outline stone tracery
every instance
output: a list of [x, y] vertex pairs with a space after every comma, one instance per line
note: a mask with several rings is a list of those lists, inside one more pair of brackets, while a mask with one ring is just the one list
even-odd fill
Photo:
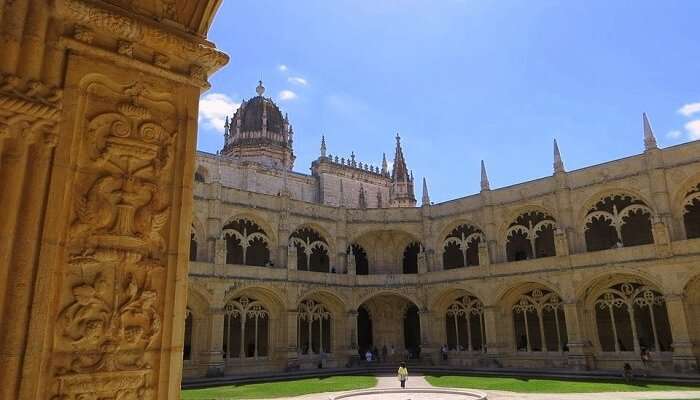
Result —
[[296, 247], [297, 261], [297, 269], [320, 272], [330, 272], [330, 261], [329, 257], [330, 249], [327, 242], [318, 232], [311, 228], [307, 227], [303, 227], [294, 232], [290, 237], [290, 246]]
[[[512, 306], [517, 342], [516, 346], [519, 350], [530, 351], [564, 351], [566, 344], [566, 327], [562, 301], [556, 293], [543, 289], [535, 289], [520, 296], [516, 304]], [[551, 340], [552, 333], [556, 337]], [[519, 314], [522, 318], [516, 318]]]
[[471, 225], [466, 224], [462, 224], [451, 231], [444, 240], [442, 245], [443, 249], [443, 264], [445, 269], [455, 268], [468, 266], [479, 265], [479, 259], [478, 244], [485, 241], [484, 233], [479, 229]]
[[651, 218], [653, 211], [641, 200], [630, 195], [622, 194], [614, 194], [606, 197], [597, 202], [587, 213], [585, 219], [585, 232], [586, 244], [589, 251], [604, 250], [617, 247], [641, 245], [653, 243], [653, 239], [651, 227]]
[[238, 358], [242, 359], [264, 357], [268, 356], [269, 320], [270, 314], [266, 307], [261, 302], [243, 295], [242, 297], [228, 301], [224, 307], [224, 352], [227, 359]]
[[556, 227], [556, 223], [552, 217], [544, 212], [536, 211], [532, 211], [520, 215], [516, 219], [509, 227], [506, 232], [507, 241], [506, 245], [507, 259], [510, 261], [516, 261], [535, 258], [547, 257], [556, 255], [554, 240], [554, 231]]
[[238, 219], [227, 224], [222, 231], [222, 235], [226, 242], [226, 264], [236, 264], [260, 266], [264, 266], [269, 262], [270, 256], [270, 240], [263, 229], [254, 222], [246, 219]]
[[299, 354], [308, 355], [326, 353], [331, 353], [331, 340], [332, 314], [323, 304], [311, 299], [300, 302], [298, 309], [298, 322], [297, 347]]
[[460, 351], [465, 350], [470, 352], [476, 350], [481, 351], [485, 351], [486, 347], [486, 339], [483, 313], [484, 309], [483, 303], [477, 298], [469, 295], [465, 295], [457, 299], [448, 306], [446, 313], [446, 328], [447, 338], [446, 342], [449, 348]]
[[698, 184], [686, 194], [686, 196], [683, 201], [683, 220], [687, 239], [700, 237], [700, 184]]

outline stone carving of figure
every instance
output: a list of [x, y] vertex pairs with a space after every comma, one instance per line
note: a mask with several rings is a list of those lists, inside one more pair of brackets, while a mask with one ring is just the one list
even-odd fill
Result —
[[356, 261], [354, 253], [351, 247], [347, 257], [347, 269], [349, 274], [356, 274]]
[[287, 267], [290, 270], [296, 270], [297, 268], [297, 249], [296, 245], [292, 242], [290, 242], [288, 246], [288, 250]]

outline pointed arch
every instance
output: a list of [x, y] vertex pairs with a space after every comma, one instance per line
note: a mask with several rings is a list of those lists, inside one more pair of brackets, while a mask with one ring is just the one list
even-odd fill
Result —
[[442, 255], [443, 265], [443, 269], [448, 269], [479, 265], [481, 260], [479, 258], [479, 244], [486, 241], [483, 231], [474, 225], [466, 224], [461, 224], [456, 226], [445, 235], [440, 247]]
[[270, 250], [272, 247], [272, 242], [263, 228], [254, 221], [244, 218], [231, 220], [223, 226], [222, 235], [226, 242], [226, 263], [258, 266], [270, 265]]

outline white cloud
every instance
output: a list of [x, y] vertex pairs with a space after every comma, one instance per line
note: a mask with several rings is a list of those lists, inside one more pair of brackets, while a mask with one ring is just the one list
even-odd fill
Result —
[[689, 117], [692, 115], [700, 112], [700, 102], [695, 102], [697, 103], [689, 103], [682, 106], [678, 111], [681, 114], [687, 117]]
[[668, 132], [666, 136], [671, 139], [677, 139], [681, 137], [682, 136], [682, 132], [678, 130], [673, 130], [669, 132]]
[[198, 119], [204, 128], [214, 130], [219, 133], [224, 133], [225, 116], [232, 115], [241, 104], [234, 101], [227, 95], [220, 93], [211, 93], [201, 97], [199, 105], [199, 117]]
[[288, 66], [284, 64], [282, 64], [278, 65], [279, 72], [280, 71], [284, 72], [288, 71]]
[[278, 95], [279, 100], [283, 101], [287, 101], [296, 99], [298, 97], [296, 93], [290, 90], [282, 90]]
[[696, 120], [692, 120], [685, 124], [685, 128], [687, 132], [690, 139], [692, 140], [696, 140], [700, 139], [700, 119]]
[[288, 82], [301, 86], [306, 86], [308, 83], [309, 82], [305, 79], [301, 77], [295, 76], [288, 78]]

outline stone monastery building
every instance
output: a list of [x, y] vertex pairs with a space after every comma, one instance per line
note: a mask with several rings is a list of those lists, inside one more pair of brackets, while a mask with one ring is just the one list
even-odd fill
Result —
[[[198, 152], [195, 176], [184, 358], [184, 378], [271, 372], [297, 368], [340, 367], [359, 362], [367, 349], [387, 350], [393, 360], [414, 359], [416, 363], [485, 368], [559, 368], [620, 370], [624, 363], [641, 366], [640, 353], [649, 351], [654, 369], [670, 372], [697, 372], [700, 338], [700, 141], [659, 149], [647, 116], [642, 116], [644, 153], [574, 171], [566, 171], [555, 141], [552, 176], [492, 190], [482, 162], [480, 193], [438, 204], [430, 203], [426, 181], [422, 181], [422, 205], [417, 208], [413, 180], [397, 134], [392, 171], [384, 158], [382, 166], [371, 166], [355, 159], [328, 154], [324, 139], [310, 175], [294, 172], [293, 128], [287, 116], [266, 96], [261, 81], [256, 97], [244, 102], [226, 123], [225, 145], [218, 155]], [[443, 362], [439, 350], [445, 344], [449, 350], [448, 360]]]

